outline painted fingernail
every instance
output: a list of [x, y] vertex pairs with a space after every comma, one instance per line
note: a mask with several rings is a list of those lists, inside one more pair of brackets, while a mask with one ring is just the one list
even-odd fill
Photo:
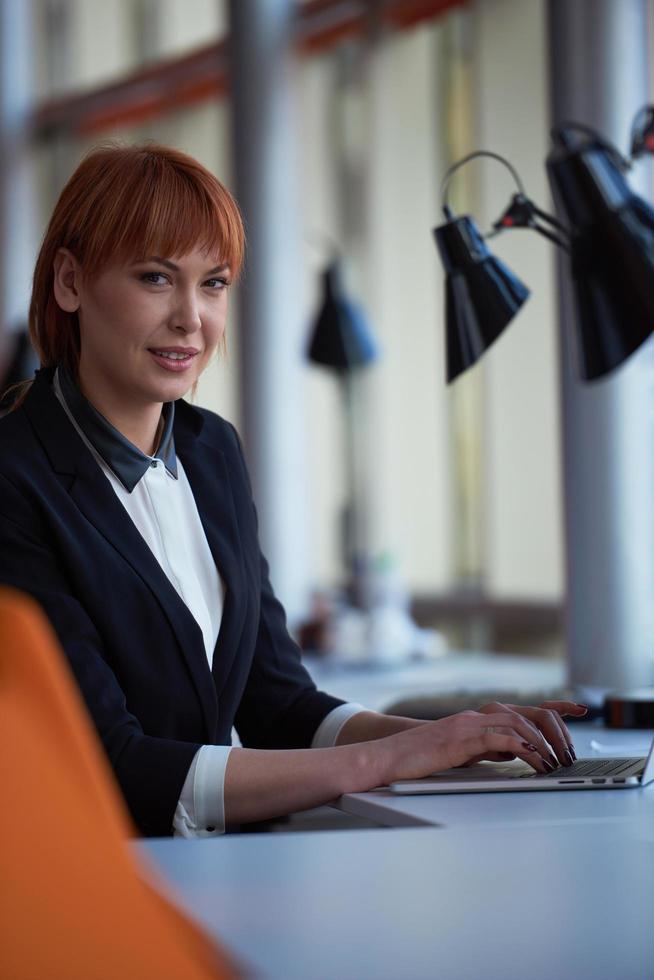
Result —
[[565, 750], [564, 755], [565, 765], [569, 766], [572, 765], [573, 760], [571, 755], [570, 752], [566, 751]]
[[590, 710], [588, 706], [580, 703], [575, 703], [576, 705], [576, 707], [584, 709], [586, 711]]
[[577, 757], [573, 746], [569, 746], [569, 751], [574, 761], [577, 761]]
[[553, 772], [556, 767], [553, 765], [548, 761], [543, 759], [541, 761], [547, 772]]
[[551, 764], [553, 768], [558, 768], [559, 764], [558, 761], [554, 755], [550, 753], [549, 758], [550, 764]]

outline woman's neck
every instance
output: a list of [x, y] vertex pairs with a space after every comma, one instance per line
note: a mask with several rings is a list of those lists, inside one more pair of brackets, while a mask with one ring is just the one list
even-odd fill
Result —
[[148, 456], [153, 456], [160, 442], [163, 429], [162, 403], [150, 403], [137, 405], [118, 404], [117, 399], [108, 396], [99, 388], [94, 387], [91, 393], [80, 375], [79, 386], [82, 393], [93, 406], [98, 411], [129, 441]]

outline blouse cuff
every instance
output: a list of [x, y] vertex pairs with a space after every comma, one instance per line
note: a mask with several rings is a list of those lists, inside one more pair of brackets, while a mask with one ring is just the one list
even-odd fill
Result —
[[346, 703], [338, 706], [327, 714], [317, 729], [312, 739], [311, 748], [326, 748], [334, 746], [342, 728], [349, 719], [362, 712], [368, 710], [363, 706], [356, 703]]
[[[205, 745], [200, 748], [193, 759], [183, 786], [173, 820], [173, 835], [178, 837], [199, 838], [219, 836], [225, 832], [224, 797], [224, 786], [226, 765], [232, 746]], [[311, 748], [325, 748], [334, 746], [342, 727], [351, 717], [367, 709], [357, 703], [347, 703], [338, 706], [326, 715], [312, 738]]]
[[189, 838], [199, 838], [219, 836], [225, 832], [224, 795], [224, 783], [227, 760], [233, 746], [204, 745], [200, 748], [193, 759], [183, 786], [173, 820], [173, 835]]

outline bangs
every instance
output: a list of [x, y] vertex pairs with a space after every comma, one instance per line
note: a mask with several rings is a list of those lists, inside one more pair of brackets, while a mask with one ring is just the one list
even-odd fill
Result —
[[[170, 257], [199, 249], [216, 258], [217, 264], [228, 264], [232, 278], [237, 278], [243, 262], [244, 236], [242, 221], [238, 208], [231, 195], [213, 175], [194, 160], [181, 152], [155, 146], [128, 149], [129, 167], [124, 167], [125, 157], [114, 149], [106, 152], [96, 150], [93, 155], [101, 171], [96, 186], [102, 188], [101, 201], [92, 201], [86, 193], [87, 221], [77, 215], [77, 234], [69, 245], [87, 272], [92, 275], [108, 264], [139, 260], [155, 254]], [[98, 220], [98, 209], [102, 207], [102, 217]]]

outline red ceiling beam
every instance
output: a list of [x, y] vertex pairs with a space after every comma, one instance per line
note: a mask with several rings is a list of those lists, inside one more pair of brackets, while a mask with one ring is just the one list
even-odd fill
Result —
[[37, 107], [34, 118], [34, 127], [37, 137], [43, 138], [66, 131], [76, 134], [98, 133], [113, 127], [135, 125], [180, 108], [220, 95], [224, 92], [228, 76], [227, 42], [221, 41], [196, 50], [188, 55], [160, 62], [132, 73], [117, 82], [108, 84], [86, 92], [76, 93], [45, 102]]
[[[71, 94], [41, 103], [34, 112], [33, 129], [37, 138], [44, 138], [65, 132], [73, 134], [98, 134], [114, 127], [129, 127], [224, 94], [229, 85], [229, 40], [225, 39], [196, 50], [184, 56], [159, 62], [131, 73], [119, 81], [85, 92]], [[327, 49], [348, 37], [365, 35], [374, 20], [393, 29], [405, 29], [425, 20], [432, 19], [453, 7], [466, 5], [466, 0], [361, 0], [311, 0], [298, 6], [294, 28], [294, 40], [299, 51], [308, 55]]]
[[402, 29], [411, 27], [426, 19], [432, 19], [436, 16], [445, 12], [450, 9], [467, 5], [465, 0], [441, 0], [437, 3], [432, 0], [403, 0], [405, 2], [389, 3], [387, 13], [387, 19], [394, 27]]

